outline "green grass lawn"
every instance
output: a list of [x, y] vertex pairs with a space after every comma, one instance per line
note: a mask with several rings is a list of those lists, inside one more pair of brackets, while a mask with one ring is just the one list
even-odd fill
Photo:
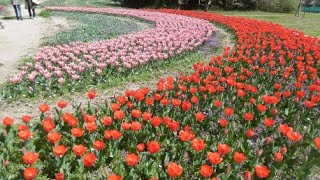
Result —
[[8, 0], [0, 0], [0, 5], [5, 6], [3, 5], [8, 5], [9, 4]]
[[141, 20], [128, 17], [113, 16], [101, 14], [94, 14], [74, 13], [51, 11], [42, 11], [44, 12], [48, 12], [49, 16], [59, 17], [63, 17], [76, 24], [73, 28], [68, 30], [59, 32], [53, 36], [44, 38], [42, 45], [49, 45], [68, 44], [72, 42], [91, 42], [95, 41], [108, 39], [122, 35], [140, 31], [147, 29], [153, 25]]
[[116, 7], [120, 5], [117, 3], [115, 3], [110, 0], [48, 0], [44, 2], [43, 5], [48, 6], [90, 6], [103, 7], [108, 6], [112, 7], [116, 6]]
[[243, 17], [261, 20], [268, 21], [280, 24], [284, 26], [292, 29], [301, 31], [308, 35], [320, 38], [320, 13], [307, 13], [306, 12], [305, 17], [295, 17], [294, 13], [273, 13], [269, 12], [251, 11], [212, 11], [213, 13], [224, 14], [222, 15], [232, 16]]

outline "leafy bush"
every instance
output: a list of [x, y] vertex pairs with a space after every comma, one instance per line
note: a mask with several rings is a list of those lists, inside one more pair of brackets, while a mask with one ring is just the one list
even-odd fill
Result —
[[262, 11], [279, 12], [291, 12], [295, 10], [298, 6], [298, 1], [296, 0], [261, 0], [257, 1], [257, 9]]

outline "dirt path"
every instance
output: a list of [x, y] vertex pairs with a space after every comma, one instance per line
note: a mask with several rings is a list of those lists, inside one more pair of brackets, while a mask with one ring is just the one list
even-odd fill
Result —
[[[25, 20], [19, 21], [15, 19], [9, 20], [1, 20], [6, 29], [0, 29], [0, 84], [6, 82], [9, 76], [13, 75], [17, 70], [18, 61], [23, 57], [32, 56], [35, 51], [39, 48], [41, 42], [41, 38], [49, 35], [48, 32], [53, 33], [69, 27], [67, 20], [63, 18], [59, 18], [55, 17], [47, 18], [37, 17], [34, 19], [30, 19], [27, 10], [24, 9], [24, 5], [22, 5], [22, 13]], [[11, 8], [11, 15], [14, 16], [14, 12]], [[36, 9], [37, 13], [39, 13], [41, 9]]]

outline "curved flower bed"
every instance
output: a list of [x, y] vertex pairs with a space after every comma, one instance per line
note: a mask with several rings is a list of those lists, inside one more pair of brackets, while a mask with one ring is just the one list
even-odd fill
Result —
[[[241, 18], [229, 17], [200, 12], [164, 10], [164, 12], [177, 13], [219, 22], [228, 26], [234, 30], [238, 37], [237, 47], [233, 50], [226, 46], [223, 55], [212, 58], [210, 64], [200, 63], [193, 65], [194, 71], [191, 75], [182, 75], [177, 79], [170, 77], [159, 80], [155, 92], [145, 88], [137, 90], [127, 90], [125, 94], [114, 98], [110, 105], [95, 107], [89, 102], [97, 96], [93, 90], [87, 93], [88, 105], [76, 107], [73, 113], [63, 111], [69, 103], [59, 100], [54, 117], [49, 113], [50, 107], [45, 104], [40, 105], [41, 124], [32, 125], [29, 116], [23, 116], [23, 123], [15, 127], [11, 118], [7, 117], [3, 119], [4, 131], [1, 135], [1, 160], [5, 166], [0, 171], [1, 177], [14, 176], [29, 179], [46, 177], [59, 179], [84, 177], [88, 178], [127, 179], [167, 179], [171, 178], [190, 179], [208, 178], [213, 179], [248, 179], [269, 178], [286, 179], [290, 178], [305, 179], [312, 167], [319, 165], [320, 145], [320, 114], [319, 110], [320, 94], [320, 80], [318, 75], [320, 39], [307, 37], [300, 33], [275, 24]], [[87, 172], [94, 172], [92, 178]]]
[[36, 88], [36, 84], [44, 84], [47, 86], [70, 84], [81, 81], [85, 82], [89, 79], [96, 78], [107, 78], [106, 76], [117, 72], [126, 70], [153, 61], [165, 60], [176, 55], [184, 52], [193, 50], [204, 42], [211, 36], [216, 29], [212, 24], [207, 21], [184, 16], [137, 10], [104, 8], [87, 8], [65, 7], [49, 7], [46, 9], [51, 10], [73, 12], [98, 13], [136, 17], [155, 23], [155, 27], [144, 31], [128, 35], [124, 35], [114, 39], [101, 41], [90, 43], [75, 43], [43, 48], [34, 56], [35, 64], [30, 63], [22, 67], [20, 72], [9, 80], [13, 84], [23, 84], [24, 87]]

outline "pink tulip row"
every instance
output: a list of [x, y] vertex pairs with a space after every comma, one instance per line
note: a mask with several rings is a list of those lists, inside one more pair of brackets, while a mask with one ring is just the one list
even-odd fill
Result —
[[37, 77], [44, 77], [47, 79], [58, 78], [59, 83], [63, 85], [66, 77], [71, 78], [76, 81], [81, 77], [81, 72], [88, 71], [94, 72], [98, 75], [102, 74], [104, 69], [108, 70], [111, 67], [117, 70], [134, 68], [133, 67], [153, 61], [165, 60], [176, 55], [187, 51], [191, 51], [206, 41], [209, 37], [213, 35], [216, 28], [208, 21], [184, 16], [151, 11], [111, 8], [49, 7], [48, 10], [55, 10], [71, 12], [98, 13], [116, 15], [131, 16], [153, 22], [155, 26], [147, 30], [127, 35], [124, 35], [117, 38], [88, 43], [75, 42], [71, 44], [67, 44], [50, 47], [44, 47], [34, 56], [35, 63], [29, 63], [22, 67], [19, 73], [13, 76], [10, 80], [11, 83], [16, 84], [24, 80], [31, 82], [36, 81]]

